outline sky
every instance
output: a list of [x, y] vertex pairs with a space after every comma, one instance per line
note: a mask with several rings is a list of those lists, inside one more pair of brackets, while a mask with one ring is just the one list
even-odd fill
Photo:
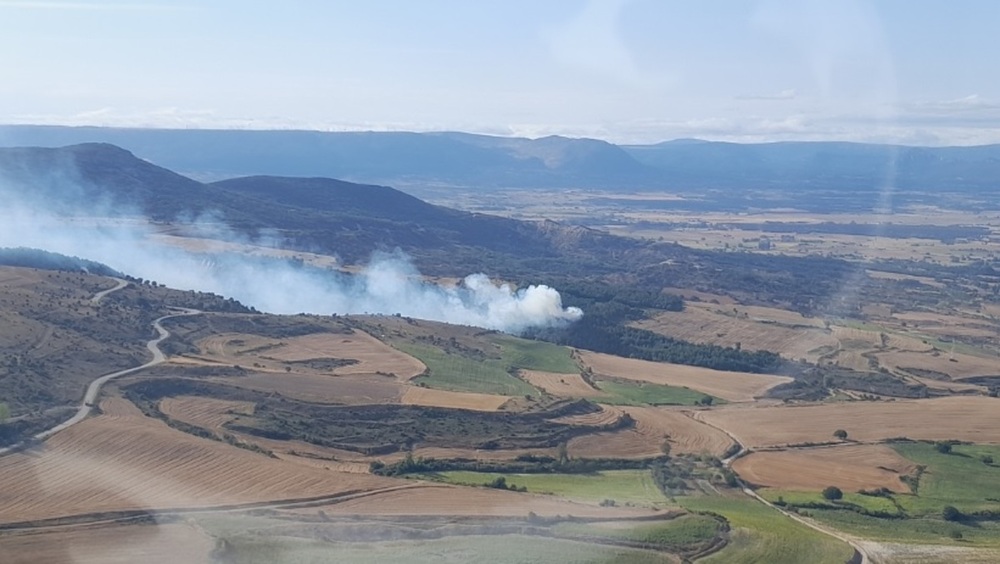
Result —
[[599, 138], [620, 143], [649, 143], [688, 137], [729, 141], [840, 140], [931, 145], [1000, 144], [1000, 50], [996, 33], [1000, 3], [994, 0], [544, 0], [475, 1], [471, 0], [261, 1], [257, 0], [83, 1], [0, 0], [0, 122], [148, 127], [430, 131], [449, 130], [534, 137], [553, 134]]

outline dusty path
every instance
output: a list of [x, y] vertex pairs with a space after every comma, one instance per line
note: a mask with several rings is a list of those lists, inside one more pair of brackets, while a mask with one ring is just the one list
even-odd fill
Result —
[[91, 299], [91, 303], [96, 305], [106, 296], [111, 293], [122, 289], [126, 287], [129, 283], [128, 281], [121, 279], [117, 278], [113, 278], [118, 283], [115, 287], [105, 290], [99, 292], [94, 295]]
[[[168, 308], [178, 312], [166, 315], [156, 319], [152, 325], [157, 332], [158, 336], [146, 343], [147, 348], [153, 356], [152, 360], [142, 365], [104, 375], [91, 382], [77, 411], [71, 418], [53, 427], [34, 435], [29, 441], [42, 441], [61, 431], [66, 429], [82, 421], [90, 415], [101, 389], [104, 384], [113, 379], [149, 368], [164, 362], [166, 358], [158, 345], [171, 335], [160, 323], [169, 318], [200, 314], [202, 311], [185, 308]], [[91, 299], [92, 303], [98, 303], [100, 299], [114, 291], [124, 288], [129, 282], [116, 278], [118, 285], [113, 288], [99, 292]], [[21, 448], [23, 443], [0, 449], [0, 456]]]
[[[775, 505], [758, 494], [748, 486], [736, 475], [737, 482], [744, 493], [774, 510], [812, 529], [846, 543], [854, 549], [861, 559], [859, 564], [874, 564], [868, 553], [862, 545], [853, 538], [837, 531], [826, 527]], [[703, 412], [694, 412], [692, 417], [728, 435], [740, 449], [722, 462], [725, 467], [732, 470], [731, 464], [737, 459], [750, 453], [738, 439], [727, 430], [711, 423], [698, 416]]]

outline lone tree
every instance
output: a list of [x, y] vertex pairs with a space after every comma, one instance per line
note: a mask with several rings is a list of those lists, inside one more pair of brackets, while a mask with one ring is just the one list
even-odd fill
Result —
[[947, 521], [956, 522], [962, 520], [963, 516], [960, 510], [953, 506], [947, 505], [942, 508], [942, 518]]
[[940, 453], [945, 454], [950, 454], [952, 451], [952, 447], [951, 443], [947, 442], [938, 442], [935, 446], [936, 450]]
[[846, 440], [848, 436], [848, 434], [846, 430], [842, 429], [837, 429], [833, 434], [834, 437], [840, 440]]
[[842, 499], [843, 493], [841, 489], [835, 486], [829, 486], [822, 491], [822, 495], [825, 499], [833, 501]]

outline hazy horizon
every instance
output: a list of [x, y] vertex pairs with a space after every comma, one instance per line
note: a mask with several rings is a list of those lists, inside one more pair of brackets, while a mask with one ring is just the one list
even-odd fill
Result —
[[745, 142], [811, 140], [882, 142], [915, 145], [974, 145], [1000, 142], [1000, 80], [995, 76], [994, 22], [1000, 19], [1000, 4], [979, 0], [950, 5], [922, 2], [832, 0], [677, 3], [646, 0], [605, 0], [477, 4], [444, 0], [427, 5], [385, 0], [371, 3], [306, 2], [279, 10], [267, 6], [223, 1], [206, 5], [195, 2], [1, 0], [0, 41], [6, 55], [0, 64], [7, 80], [0, 90], [0, 123], [134, 127], [406, 131], [462, 131], [498, 135], [537, 137], [554, 134], [642, 144], [682, 138]]

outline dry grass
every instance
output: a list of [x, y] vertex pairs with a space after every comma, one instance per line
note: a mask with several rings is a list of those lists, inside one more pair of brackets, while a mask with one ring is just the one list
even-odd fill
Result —
[[742, 407], [722, 408], [699, 412], [695, 415], [709, 424], [729, 431], [746, 446], [753, 448], [833, 441], [832, 433], [838, 429], [845, 429], [853, 440], [868, 442], [900, 437], [929, 440], [947, 440], [952, 439], [993, 444], [1000, 443], [1000, 399], [978, 396], [956, 396], [933, 399], [870, 402], [864, 401], [794, 406]]
[[511, 399], [506, 396], [476, 393], [439, 390], [414, 386], [408, 386], [401, 400], [401, 404], [410, 405], [463, 409], [479, 411], [496, 411]]
[[596, 389], [586, 382], [579, 374], [564, 374], [527, 370], [521, 370], [521, 377], [532, 385], [554, 396], [575, 398], [580, 397], [600, 397], [606, 395], [601, 391]]
[[628, 380], [641, 381], [665, 385], [686, 387], [733, 402], [747, 402], [766, 393], [771, 388], [792, 380], [786, 377], [746, 373], [721, 371], [706, 368], [631, 359], [587, 351], [580, 351], [581, 361], [597, 374]]
[[662, 445], [668, 441], [672, 453], [679, 454], [688, 453], [722, 455], [732, 443], [731, 439], [722, 432], [692, 418], [685, 411], [659, 407], [629, 407], [614, 408], [628, 413], [636, 422], [634, 428], [613, 432], [582, 436], [572, 439], [567, 445], [570, 456], [585, 458], [643, 458], [663, 455]]
[[194, 564], [207, 564], [212, 561], [210, 555], [215, 546], [215, 540], [191, 525], [180, 523], [140, 524], [76, 528], [0, 536], [0, 562], [7, 564], [63, 563], [84, 564], [132, 564], [138, 562], [154, 564], [171, 564], [179, 562]]
[[836, 486], [845, 491], [858, 491], [862, 489], [886, 488], [896, 492], [909, 492], [909, 488], [899, 478], [916, 471], [916, 466], [886, 445], [850, 445], [846, 446], [767, 452], [757, 452], [741, 458], [734, 463], [733, 468], [743, 479], [760, 486], [780, 488], [785, 490], [820, 491], [828, 486]]
[[159, 508], [201, 507], [337, 494], [354, 490], [365, 490], [392, 485], [395, 481], [369, 476], [330, 472], [287, 463], [216, 441], [194, 437], [170, 428], [162, 422], [145, 417], [125, 400], [111, 399], [101, 403], [105, 414], [85, 421], [56, 435], [37, 449], [0, 458], [0, 475], [4, 475], [4, 488], [0, 489], [0, 523], [97, 512]]

